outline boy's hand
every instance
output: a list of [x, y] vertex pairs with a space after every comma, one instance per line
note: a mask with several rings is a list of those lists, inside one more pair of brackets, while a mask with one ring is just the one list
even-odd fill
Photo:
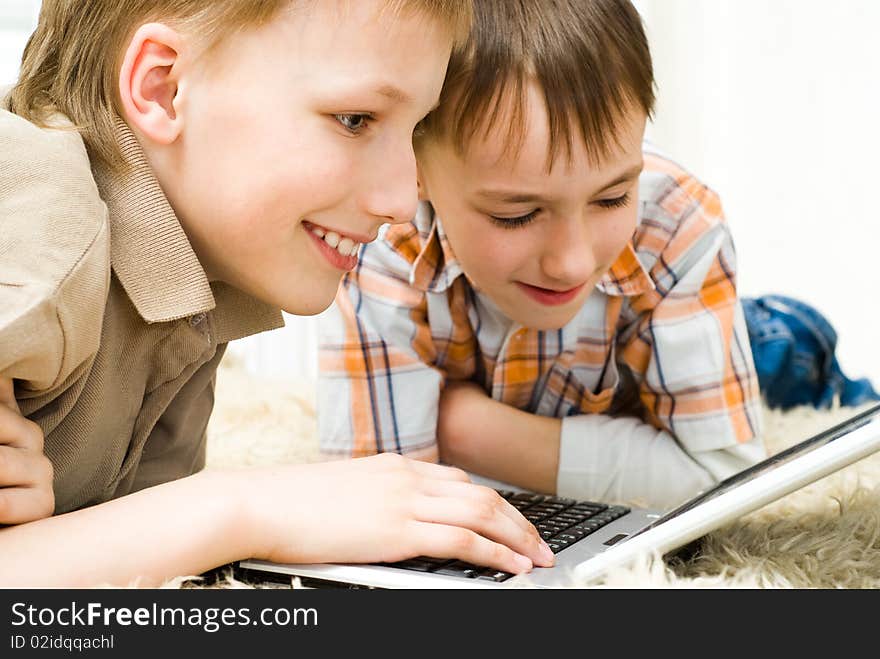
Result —
[[22, 416], [15, 398], [12, 379], [0, 378], [0, 524], [17, 524], [36, 520], [51, 516], [54, 511], [53, 466], [43, 452], [43, 433], [39, 426]]
[[[371, 457], [265, 470], [260, 474], [241, 472], [242, 495], [252, 502], [245, 514], [253, 543], [252, 556], [277, 562], [393, 562], [422, 555], [443, 558], [457, 558], [475, 564], [515, 573], [529, 571], [534, 565], [551, 566], [555, 559], [533, 525], [494, 490], [473, 484], [461, 470], [405, 458], [396, 454], [382, 454]], [[248, 490], [257, 497], [247, 497]]]

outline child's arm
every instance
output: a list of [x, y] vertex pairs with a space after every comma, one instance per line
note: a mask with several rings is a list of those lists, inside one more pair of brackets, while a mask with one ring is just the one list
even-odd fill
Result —
[[51, 516], [54, 510], [53, 473], [52, 465], [43, 452], [43, 433], [39, 426], [22, 416], [15, 398], [12, 379], [0, 377], [0, 524], [17, 524]]
[[604, 415], [584, 415], [562, 419], [544, 417], [525, 412], [491, 399], [479, 386], [471, 383], [448, 384], [441, 400], [438, 440], [442, 461], [474, 473], [531, 490], [590, 500], [640, 503], [663, 509], [670, 508], [727, 475], [743, 469], [764, 457], [762, 445], [756, 440], [721, 451], [714, 451], [695, 460], [669, 433], [632, 418], [614, 418]]
[[94, 507], [0, 530], [0, 586], [9, 587], [124, 585], [156, 585], [174, 576], [193, 575], [235, 560], [253, 557], [282, 562], [359, 562], [394, 561], [418, 555], [453, 557], [519, 574], [535, 564], [550, 565], [553, 560], [532, 526], [492, 490], [471, 484], [460, 470], [409, 460], [392, 454], [357, 460], [234, 471], [208, 471], [148, 489]]

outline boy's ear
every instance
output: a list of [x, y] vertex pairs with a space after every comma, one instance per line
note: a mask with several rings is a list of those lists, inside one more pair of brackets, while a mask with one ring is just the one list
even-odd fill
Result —
[[154, 142], [164, 145], [172, 144], [180, 135], [183, 122], [179, 111], [180, 95], [180, 55], [184, 40], [178, 32], [162, 24], [150, 23], [141, 26], [134, 34], [124, 54], [119, 80], [119, 93], [125, 120], [129, 125]]

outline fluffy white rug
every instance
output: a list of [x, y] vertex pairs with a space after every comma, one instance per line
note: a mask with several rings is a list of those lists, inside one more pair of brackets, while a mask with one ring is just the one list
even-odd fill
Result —
[[[869, 588], [880, 587], [880, 454], [875, 455], [744, 517], [730, 526], [706, 536], [700, 555], [687, 563], [668, 566], [654, 557], [631, 569], [612, 572], [600, 586], [611, 588]], [[228, 357], [219, 371], [215, 412], [209, 427], [208, 468], [318, 460], [313, 383], [261, 378], [247, 373]], [[859, 411], [851, 408], [839, 408], [828, 411], [801, 408], [784, 413], [765, 409], [766, 443], [771, 454], [833, 425]], [[268, 584], [245, 584], [233, 578], [230, 571], [220, 570], [209, 580], [180, 579], [167, 584], [172, 587], [257, 587]]]

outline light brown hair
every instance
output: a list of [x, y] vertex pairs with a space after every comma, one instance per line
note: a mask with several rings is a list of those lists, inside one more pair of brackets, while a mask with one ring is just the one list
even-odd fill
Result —
[[506, 154], [521, 147], [526, 121], [526, 96], [528, 82], [535, 80], [543, 92], [549, 122], [550, 140], [549, 167], [563, 146], [571, 158], [574, 138], [581, 138], [593, 163], [601, 161], [617, 143], [618, 126], [628, 110], [637, 108], [652, 116], [655, 102], [655, 86], [652, 59], [640, 15], [629, 0], [474, 0], [474, 21], [469, 42], [452, 55], [439, 106], [420, 124], [417, 142], [449, 138], [461, 156], [477, 134], [484, 136], [500, 121], [507, 126]]
[[[260, 26], [272, 20], [282, 10], [300, 0], [43, 0], [37, 26], [24, 49], [19, 79], [9, 96], [10, 111], [44, 127], [50, 115], [57, 110], [66, 115], [80, 131], [92, 157], [116, 166], [121, 165], [121, 157], [114, 139], [114, 120], [119, 113], [118, 76], [124, 50], [136, 29], [143, 24], [154, 21], [166, 22], [182, 30], [199, 35], [201, 45], [207, 50], [233, 31]], [[464, 41], [470, 28], [472, 0], [387, 0], [383, 9], [400, 13], [412, 12], [435, 19], [448, 28], [456, 41]]]

